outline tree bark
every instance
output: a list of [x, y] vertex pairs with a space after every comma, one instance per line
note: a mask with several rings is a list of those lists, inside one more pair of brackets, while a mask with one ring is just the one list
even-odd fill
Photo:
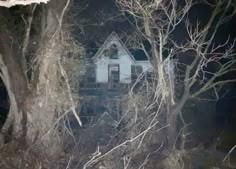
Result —
[[184, 95], [183, 96], [179, 102], [174, 106], [169, 107], [169, 113], [166, 115], [168, 116], [167, 119], [168, 124], [170, 125], [167, 132], [168, 142], [168, 146], [171, 148], [175, 147], [176, 142], [178, 135], [177, 126], [177, 122], [179, 114], [183, 109], [184, 106], [186, 102], [189, 97], [186, 95], [188, 94]]
[[[39, 33], [37, 41], [38, 46], [37, 57], [37, 68], [33, 69], [34, 79], [30, 83], [26, 78], [22, 63], [21, 45], [15, 43], [14, 35], [12, 32], [17, 31], [10, 27], [7, 22], [0, 20], [0, 24], [4, 24], [5, 28], [0, 30], [0, 74], [7, 89], [10, 100], [10, 110], [6, 122], [1, 132], [5, 133], [12, 128], [12, 136], [18, 139], [22, 139], [29, 145], [36, 145], [38, 150], [51, 156], [59, 151], [60, 151], [61, 142], [59, 134], [56, 128], [55, 120], [58, 108], [62, 107], [64, 103], [60, 100], [61, 96], [59, 89], [59, 82], [61, 77], [58, 73], [58, 63], [63, 49], [60, 42], [60, 31], [58, 28], [59, 21], [58, 20], [58, 16], [64, 8], [63, 4], [60, 0], [60, 5], [56, 0], [46, 5], [40, 7], [41, 12], [39, 12], [40, 18], [37, 22], [40, 22], [43, 33]], [[4, 13], [6, 17], [10, 14], [9, 10], [5, 9], [0, 14]]]

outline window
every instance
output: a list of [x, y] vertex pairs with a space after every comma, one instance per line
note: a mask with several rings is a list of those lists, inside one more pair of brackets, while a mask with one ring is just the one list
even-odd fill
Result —
[[135, 81], [143, 71], [143, 70], [141, 65], [132, 65], [131, 68], [131, 77], [132, 81]]
[[109, 83], [119, 83], [120, 78], [119, 77], [120, 72], [119, 68], [119, 64], [109, 64], [108, 67], [108, 72], [109, 74], [108, 75]]
[[87, 68], [86, 75], [86, 81], [89, 82], [94, 83], [96, 81], [95, 66], [90, 66]]
[[113, 43], [112, 45], [111, 43], [111, 45], [108, 49], [104, 50], [103, 54], [104, 54], [105, 57], [109, 57], [111, 59], [118, 59], [118, 50], [117, 45]]

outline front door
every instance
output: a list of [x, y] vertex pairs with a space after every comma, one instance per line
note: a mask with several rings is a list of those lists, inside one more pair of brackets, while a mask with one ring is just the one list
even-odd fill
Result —
[[109, 86], [112, 88], [116, 88], [118, 85], [120, 81], [120, 73], [119, 64], [109, 64], [108, 67], [108, 74]]

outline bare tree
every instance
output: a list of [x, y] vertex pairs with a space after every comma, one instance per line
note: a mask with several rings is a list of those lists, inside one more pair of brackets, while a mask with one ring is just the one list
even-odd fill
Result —
[[[168, 143], [170, 147], [175, 146], [176, 141], [179, 131], [177, 131], [177, 118], [181, 113], [187, 101], [199, 97], [203, 94], [210, 91], [214, 93], [216, 100], [219, 96], [219, 90], [223, 85], [236, 82], [236, 79], [225, 78], [227, 74], [235, 71], [235, 39], [229, 39], [221, 44], [215, 45], [215, 40], [219, 27], [230, 19], [235, 13], [235, 7], [231, 1], [218, 1], [212, 4], [205, 2], [213, 10], [205, 26], [201, 23], [194, 23], [189, 19], [189, 15], [193, 6], [198, 4], [190, 0], [181, 1], [173, 0], [169, 1], [161, 0], [148, 1], [136, 0], [116, 0], [122, 11], [132, 16], [132, 22], [137, 29], [137, 33], [141, 39], [136, 46], [144, 51], [145, 53], [152, 62], [154, 69], [154, 78], [156, 83], [151, 90], [153, 91], [153, 107], [161, 104], [161, 111], [166, 113], [168, 128]], [[181, 26], [187, 32], [181, 43], [175, 41], [176, 28]], [[182, 139], [185, 140], [186, 134], [182, 130]], [[214, 70], [208, 67], [214, 64]], [[146, 43], [152, 47], [147, 49]], [[185, 146], [182, 143], [182, 148]], [[174, 67], [174, 69], [169, 69]]]
[[[123, 110], [121, 118], [117, 122], [117, 127], [123, 126], [117, 134], [120, 139], [118, 144], [103, 153], [102, 148], [100, 146], [84, 166], [84, 169], [96, 165], [101, 168], [144, 168], [150, 159], [151, 155], [157, 153], [164, 145], [168, 145], [168, 151], [163, 153], [167, 158], [162, 162], [165, 168], [184, 168], [183, 156], [185, 152], [185, 145], [188, 135], [188, 125], [183, 117], [182, 113], [187, 103], [195, 99], [201, 99], [207, 93], [216, 100], [220, 97], [220, 89], [225, 85], [236, 82], [235, 76], [226, 76], [236, 71], [235, 45], [235, 39], [231, 37], [227, 40], [219, 44], [215, 42], [219, 28], [231, 18], [235, 13], [235, 6], [229, 1], [217, 1], [212, 4], [206, 1], [202, 2], [209, 7], [211, 13], [206, 23], [202, 23], [190, 20], [191, 8], [197, 5], [196, 1], [186, 0], [181, 1], [173, 0], [152, 0], [148, 1], [140, 0], [116, 0], [121, 10], [125, 14], [136, 29], [135, 37], [130, 40], [132, 47], [143, 50], [146, 55], [152, 63], [154, 68], [152, 78], [148, 79], [145, 73], [141, 74], [124, 100]], [[180, 42], [176, 40], [177, 27], [185, 31]], [[184, 125], [179, 131], [177, 127], [178, 117]], [[153, 168], [157, 168], [158, 164], [153, 163]], [[177, 148], [177, 139], [181, 140]], [[148, 168], [152, 168], [150, 162]]]
[[[64, 68], [66, 63], [62, 60], [70, 54], [79, 55], [82, 49], [80, 45], [74, 41], [68, 28], [64, 23], [64, 18], [70, 4], [70, 0], [60, 1], [51, 1], [47, 4], [39, 5], [34, 4], [29, 6], [16, 8], [18, 15], [14, 15], [14, 11], [1, 7], [1, 16], [5, 16], [0, 18], [0, 76], [6, 87], [9, 96], [10, 108], [7, 119], [1, 131], [5, 135], [11, 131], [11, 135], [13, 139], [22, 139], [25, 144], [32, 148], [36, 148], [39, 153], [45, 153], [49, 155], [57, 154], [56, 152], [61, 151], [63, 142], [61, 133], [58, 131], [59, 122], [68, 112], [72, 112], [81, 126], [81, 121], [75, 109], [76, 103], [74, 102], [69, 83], [69, 78]], [[19, 4], [26, 4], [34, 1], [19, 1]], [[0, 4], [4, 3], [13, 3], [13, 1], [5, 1]], [[18, 1], [14, 1], [14, 4], [18, 4]], [[12, 20], [12, 22], [8, 22], [7, 19]], [[18, 25], [14, 25], [16, 20]], [[39, 2], [48, 2], [46, 1], [36, 1]]]

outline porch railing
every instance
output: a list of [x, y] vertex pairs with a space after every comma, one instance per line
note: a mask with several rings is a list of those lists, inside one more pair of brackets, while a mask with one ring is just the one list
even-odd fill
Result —
[[88, 82], [83, 82], [83, 81], [79, 83], [80, 90], [92, 89], [96, 89], [100, 90], [98, 89], [109, 90], [116, 90], [128, 88], [129, 86], [128, 84], [116, 83], [104, 83]]

